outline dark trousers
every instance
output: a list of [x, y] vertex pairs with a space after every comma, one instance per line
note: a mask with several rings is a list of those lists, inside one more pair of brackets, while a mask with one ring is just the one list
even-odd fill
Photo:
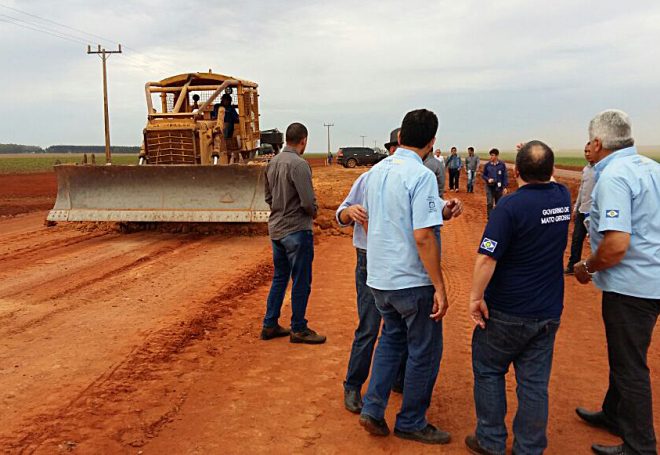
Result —
[[271, 288], [267, 300], [267, 308], [262, 327], [268, 328], [275, 327], [278, 322], [288, 282], [292, 278], [291, 304], [292, 306], [291, 331], [300, 332], [306, 329], [307, 325], [305, 314], [309, 296], [311, 291], [312, 273], [312, 264], [314, 256], [313, 231], [306, 230], [293, 233], [279, 240], [272, 240], [274, 272]]
[[607, 417], [619, 425], [627, 454], [656, 454], [656, 441], [654, 433], [650, 376], [647, 360], [647, 354], [653, 332], [660, 310], [660, 299], [645, 299], [609, 292], [603, 292], [602, 305], [602, 312], [605, 325], [610, 369], [609, 386], [602, 408]]
[[459, 188], [460, 169], [451, 169], [450, 167], [449, 172], [449, 186], [450, 190], [457, 189]]
[[507, 431], [505, 424], [505, 418], [507, 410], [505, 377], [510, 365], [514, 364], [517, 386], [518, 408], [513, 423], [514, 440], [513, 449], [516, 454], [542, 454], [547, 445], [546, 431], [548, 416], [548, 386], [553, 356], [555, 336], [559, 326], [559, 319], [551, 319], [539, 320], [522, 318], [491, 310], [485, 329], [475, 328], [472, 341], [472, 353], [474, 380], [474, 395], [477, 418], [476, 435], [481, 446], [497, 454], [505, 454]]
[[[357, 298], [357, 307], [359, 322], [354, 335], [344, 387], [345, 390], [355, 390], [360, 391], [369, 374], [375, 344], [380, 330], [381, 316], [376, 306], [372, 290], [366, 285], [367, 275], [367, 258], [365, 250], [357, 249], [357, 261], [355, 271], [355, 279]], [[405, 357], [401, 362], [394, 385], [402, 388], [405, 371]]]
[[577, 213], [574, 219], [574, 228], [572, 236], [570, 257], [568, 263], [568, 267], [572, 268], [576, 263], [580, 261], [582, 253], [584, 240], [587, 234], [586, 228], [584, 224], [585, 214], [578, 212]]
[[491, 212], [496, 205], [499, 201], [503, 194], [502, 188], [501, 190], [495, 185], [486, 185], [487, 209], [487, 217], [489, 218]]
[[434, 291], [433, 285], [413, 288], [387, 291], [372, 289], [377, 307], [383, 318], [382, 333], [375, 353], [368, 390], [364, 398], [363, 414], [381, 420], [384, 416], [391, 389], [398, 371], [402, 356], [407, 346], [408, 351], [401, 408], [394, 427], [403, 431], [416, 431], [425, 428], [428, 423], [426, 419], [426, 412], [430, 404], [432, 393], [437, 377], [442, 351], [442, 323], [433, 321], [429, 316], [432, 312]]

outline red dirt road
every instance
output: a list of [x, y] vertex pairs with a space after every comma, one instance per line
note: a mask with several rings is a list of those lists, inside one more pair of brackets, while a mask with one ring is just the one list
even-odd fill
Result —
[[[329, 336], [328, 344], [320, 346], [292, 345], [285, 339], [260, 342], [258, 336], [271, 274], [269, 242], [265, 235], [202, 235], [149, 232], [122, 234], [110, 229], [84, 229], [63, 225], [44, 229], [42, 211], [0, 219], [0, 448], [9, 453], [234, 453], [466, 453], [462, 440], [475, 426], [470, 359], [471, 324], [466, 310], [474, 255], [485, 221], [485, 198], [479, 185], [475, 194], [457, 193], [466, 205], [466, 213], [443, 228], [443, 261], [451, 307], [444, 321], [444, 354], [429, 416], [431, 421], [453, 433], [453, 443], [442, 447], [425, 446], [393, 438], [370, 438], [342, 405], [342, 383], [356, 321], [353, 278], [354, 254], [350, 239], [332, 224], [333, 211], [361, 170], [316, 167], [315, 182], [322, 211], [318, 221], [313, 291], [308, 314], [311, 327]], [[597, 408], [607, 385], [607, 362], [598, 291], [567, 278], [566, 308], [557, 340], [552, 380], [548, 454], [588, 453], [592, 441], [616, 443], [617, 439], [579, 423], [573, 412], [576, 404]], [[654, 371], [660, 364], [660, 346], [655, 342], [649, 355], [654, 389], [660, 388], [660, 378]], [[16, 204], [33, 211], [42, 209], [42, 203], [16, 195]], [[30, 181], [31, 188], [55, 189], [48, 175]], [[512, 374], [508, 384], [510, 414], [515, 410], [515, 386]], [[393, 395], [387, 417], [391, 425], [401, 397]], [[0, 176], [0, 188], [7, 188], [5, 176]], [[660, 409], [654, 406], [658, 429]]]

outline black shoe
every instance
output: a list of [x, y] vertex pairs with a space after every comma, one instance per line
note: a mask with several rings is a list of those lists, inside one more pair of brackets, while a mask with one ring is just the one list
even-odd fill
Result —
[[401, 384], [396, 383], [392, 386], [391, 391], [398, 394], [402, 394], [403, 392], [403, 385]]
[[356, 390], [344, 390], [344, 405], [347, 410], [352, 413], [358, 414], [361, 412], [363, 404], [362, 401], [360, 391]]
[[378, 436], [389, 436], [390, 432], [389, 428], [385, 420], [378, 420], [370, 416], [365, 414], [366, 415], [361, 415], [359, 421], [361, 426], [365, 428], [366, 431], [373, 435]]
[[600, 455], [625, 455], [626, 453], [623, 445], [613, 446], [608, 446], [595, 444], [590, 447], [594, 453]]
[[405, 439], [412, 440], [428, 444], [446, 444], [450, 442], [451, 438], [449, 433], [439, 429], [428, 423], [424, 429], [413, 432], [402, 431], [395, 428], [394, 431], [394, 435], [400, 438]]
[[263, 327], [260, 338], [263, 340], [269, 340], [274, 338], [283, 337], [290, 335], [290, 330], [284, 328], [279, 325], [274, 326], [276, 327], [269, 328]]
[[576, 414], [583, 420], [590, 425], [596, 427], [604, 429], [616, 436], [622, 436], [617, 424], [610, 419], [601, 411], [594, 412], [578, 407], [576, 410]]
[[568, 265], [564, 270], [564, 275], [574, 275], [574, 268], [572, 264], [570, 265]]
[[482, 447], [479, 443], [477, 438], [475, 434], [465, 437], [465, 443], [471, 453], [475, 455], [496, 455], [495, 452], [490, 451]]
[[326, 336], [320, 335], [314, 331], [308, 328], [300, 332], [290, 332], [290, 342], [293, 343], [316, 344], [323, 344], [326, 340]]

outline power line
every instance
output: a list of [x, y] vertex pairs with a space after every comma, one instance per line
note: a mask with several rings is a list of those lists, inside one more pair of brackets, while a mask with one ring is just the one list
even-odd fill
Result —
[[27, 24], [30, 23], [24, 23], [18, 22], [9, 16], [4, 15], [0, 15], [0, 21], [8, 23], [27, 29], [50, 35], [55, 37], [79, 44], [87, 44], [80, 39], [65, 35], [55, 31], [50, 30], [40, 29]]
[[[19, 21], [24, 24], [19, 24], [15, 22], [9, 22], [18, 26], [54, 36], [59, 38], [66, 39], [70, 41], [75, 40], [83, 45], [89, 42], [82, 37], [51, 28], [48, 28], [43, 24], [32, 22], [2, 14], [0, 15], [8, 18], [14, 21]], [[19, 9], [2, 4], [0, 4], [1, 7], [54, 25], [92, 37], [101, 39], [103, 41], [114, 44], [119, 44], [119, 42], [103, 36], [88, 32], [84, 30], [77, 28]], [[127, 59], [136, 66], [144, 67], [149, 66], [148, 63], [143, 62], [129, 55], [124, 54]], [[132, 50], [132, 53], [140, 55], [144, 58], [151, 60], [157, 60], [133, 48], [124, 45], [123, 50]]]

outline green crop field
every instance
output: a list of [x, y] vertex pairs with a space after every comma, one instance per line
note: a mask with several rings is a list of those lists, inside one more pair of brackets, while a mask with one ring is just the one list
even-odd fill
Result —
[[[581, 167], [586, 164], [582, 150], [557, 150], [555, 153], [555, 163], [559, 165]], [[638, 151], [642, 154], [660, 162], [660, 146], [638, 146]], [[516, 152], [512, 151], [502, 151], [499, 157], [505, 161], [511, 162], [515, 161]], [[478, 155], [483, 159], [488, 159], [488, 156], [487, 152], [482, 152]]]
[[[83, 154], [0, 154], [0, 173], [23, 173], [46, 172], [51, 171], [54, 164], [58, 161], [63, 164], [68, 163], [82, 163], [83, 158]], [[137, 157], [133, 155], [118, 154], [114, 154], [112, 159], [114, 164], [137, 164]], [[96, 156], [96, 164], [102, 165], [105, 164], [105, 156]], [[91, 162], [91, 156], [88, 154], [88, 162]]]

